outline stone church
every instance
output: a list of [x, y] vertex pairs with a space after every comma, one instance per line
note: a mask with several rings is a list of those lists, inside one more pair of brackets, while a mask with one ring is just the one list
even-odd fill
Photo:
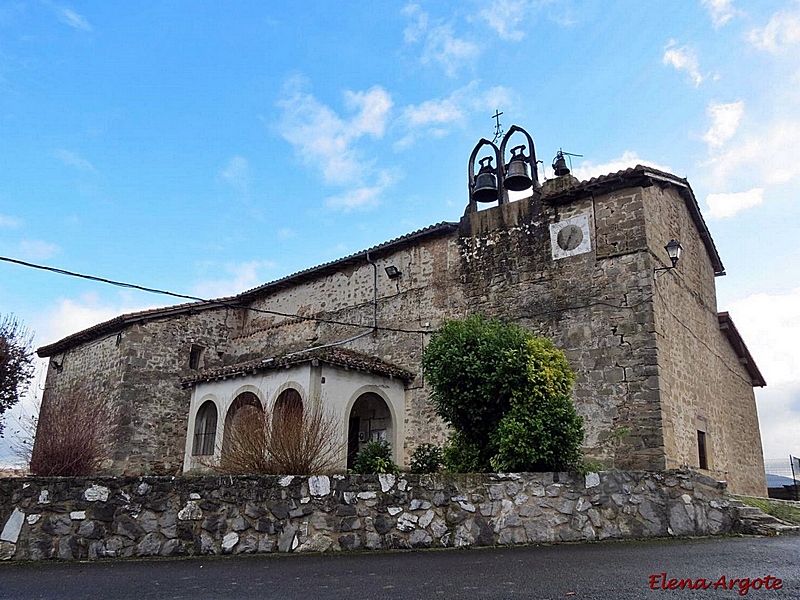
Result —
[[[404, 465], [418, 443], [444, 443], [448, 431], [433, 409], [421, 367], [422, 350], [442, 321], [479, 312], [518, 323], [561, 347], [577, 375], [573, 397], [578, 413], [584, 417], [586, 454], [613, 468], [658, 470], [688, 466], [728, 483], [733, 492], [766, 495], [762, 450], [753, 387], [766, 384], [729, 314], [717, 312], [715, 279], [726, 272], [688, 181], [643, 165], [579, 183], [562, 165], [555, 178], [539, 185], [533, 151], [525, 165], [504, 162], [505, 140], [494, 169], [485, 157], [476, 178], [473, 167], [480, 142], [470, 161], [470, 202], [460, 222], [442, 222], [332, 262], [316, 266], [233, 296], [122, 315], [38, 349], [39, 355], [50, 359], [42, 408], [46, 412], [49, 398], [78, 385], [88, 393], [111, 396], [120, 413], [113, 454], [104, 466], [106, 474], [177, 474], [194, 469], [218, 455], [233, 416], [246, 407], [270, 412], [320, 402], [340, 423], [342, 470], [367, 440], [384, 438], [391, 444], [396, 462]], [[502, 184], [531, 166], [527, 195], [511, 202]], [[664, 247], [675, 239], [683, 252], [674, 267]]]

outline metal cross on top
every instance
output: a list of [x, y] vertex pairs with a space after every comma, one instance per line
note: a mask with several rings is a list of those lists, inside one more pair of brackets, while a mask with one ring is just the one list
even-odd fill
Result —
[[495, 143], [501, 138], [504, 132], [500, 123], [499, 118], [500, 115], [505, 114], [503, 112], [499, 112], [496, 108], [496, 113], [492, 116], [496, 121], [495, 128], [494, 137], [492, 141]]

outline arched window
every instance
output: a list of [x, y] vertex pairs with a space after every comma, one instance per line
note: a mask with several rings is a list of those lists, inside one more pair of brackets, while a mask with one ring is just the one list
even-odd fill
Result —
[[214, 454], [215, 446], [217, 423], [217, 409], [215, 403], [209, 400], [202, 404], [196, 416], [195, 423], [192, 456], [206, 456]]
[[279, 428], [285, 430], [295, 431], [302, 424], [303, 410], [303, 406], [302, 399], [299, 392], [292, 388], [288, 388], [279, 395], [275, 402], [273, 414], [273, 432]]
[[255, 432], [263, 428], [263, 408], [259, 399], [253, 392], [243, 392], [237, 396], [228, 410], [225, 420], [222, 451], [225, 455], [230, 448], [232, 436], [235, 436], [237, 431], [239, 436], [249, 437], [248, 432]]

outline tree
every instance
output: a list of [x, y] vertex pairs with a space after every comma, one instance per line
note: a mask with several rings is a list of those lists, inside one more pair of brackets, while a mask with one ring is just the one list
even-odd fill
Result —
[[[33, 337], [24, 326], [19, 323], [13, 315], [7, 315], [0, 319], [0, 417], [9, 409], [20, 400], [26, 391], [34, 372], [33, 361], [34, 357], [32, 345]], [[0, 436], [2, 436], [4, 424], [0, 418]]]
[[571, 391], [575, 376], [561, 351], [549, 340], [536, 337], [520, 326], [475, 315], [463, 320], [448, 321], [433, 336], [423, 355], [423, 370], [432, 388], [432, 397], [437, 413], [455, 430], [443, 454], [445, 462], [451, 470], [466, 471], [510, 470], [517, 471], [560, 470], [576, 466], [580, 460], [583, 435], [582, 419], [576, 414], [571, 399]]

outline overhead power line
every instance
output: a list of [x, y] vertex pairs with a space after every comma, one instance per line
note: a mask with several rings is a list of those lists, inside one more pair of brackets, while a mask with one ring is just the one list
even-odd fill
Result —
[[208, 299], [130, 283], [119, 281], [101, 277], [33, 263], [8, 257], [0, 256], [1, 261], [25, 267], [88, 280], [124, 288], [137, 290], [145, 292], [205, 303], [213, 303], [232, 308], [294, 319], [318, 322], [328, 324], [404, 333], [430, 333], [430, 330], [399, 328], [349, 322], [271, 310], [267, 309], [261, 309], [242, 304], [232, 299]]

